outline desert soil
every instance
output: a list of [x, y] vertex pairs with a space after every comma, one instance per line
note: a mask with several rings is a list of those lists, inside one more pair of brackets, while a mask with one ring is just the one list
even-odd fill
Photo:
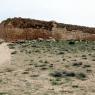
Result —
[[33, 40], [35, 41], [28, 41], [13, 43], [4, 43], [0, 44], [0, 95], [95, 95], [95, 42], [93, 41], [44, 41], [39, 41]]
[[0, 65], [5, 64], [5, 63], [9, 64], [11, 59], [11, 52], [8, 46], [7, 47], [7, 43], [3, 43], [1, 44], [0, 45]]

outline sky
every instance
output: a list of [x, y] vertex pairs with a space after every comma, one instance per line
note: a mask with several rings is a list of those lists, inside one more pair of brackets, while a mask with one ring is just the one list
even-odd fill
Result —
[[35, 19], [51, 21], [52, 20], [63, 23], [70, 24], [82, 25], [83, 26], [95, 27], [95, 0], [0, 0], [0, 23], [3, 20], [8, 19], [6, 18], [21, 17]]

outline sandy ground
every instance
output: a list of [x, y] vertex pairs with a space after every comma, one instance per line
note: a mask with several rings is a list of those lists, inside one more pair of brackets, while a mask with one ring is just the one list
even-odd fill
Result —
[[9, 64], [11, 60], [11, 52], [8, 46], [7, 47], [7, 43], [3, 43], [1, 44], [0, 45], [0, 66], [2, 64], [6, 64], [4, 63]]
[[[0, 65], [0, 95], [95, 95], [95, 42], [88, 42], [90, 43], [82, 42], [78, 42], [74, 45], [68, 45], [68, 42], [61, 42], [63, 43], [55, 42], [50, 44], [50, 42], [43, 42], [29, 41], [31, 42], [19, 43], [10, 44], [2, 43], [0, 46], [0, 60], [2, 57], [2, 62], [0, 61], [1, 62], [0, 63], [4, 65], [2, 68]], [[61, 75], [63, 71], [66, 72], [70, 72], [70, 74], [66, 76], [65, 77], [63, 73], [63, 76]], [[77, 75], [74, 76], [72, 75], [72, 72]], [[14, 49], [14, 51], [9, 50], [11, 49]], [[52, 73], [56, 75], [51, 75]], [[5, 64], [7, 65], [3, 64], [3, 63], [7, 63]], [[81, 76], [79, 75], [81, 72]], [[6, 64], [8, 63], [10, 63], [10, 64]]]

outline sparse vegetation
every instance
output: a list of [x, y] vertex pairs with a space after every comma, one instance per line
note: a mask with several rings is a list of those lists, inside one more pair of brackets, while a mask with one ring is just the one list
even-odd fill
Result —
[[76, 62], [72, 64], [74, 65], [72, 66], [77, 66], [78, 67], [82, 65], [82, 62]]
[[50, 81], [52, 85], [61, 85], [62, 83], [60, 79], [61, 78], [57, 78], [55, 79], [51, 79]]
[[91, 67], [91, 65], [84, 65], [83, 68], [87, 68]]
[[4, 92], [0, 92], [0, 95], [10, 95]]
[[[84, 95], [84, 93], [90, 93], [94, 88], [94, 82], [93, 84], [94, 79], [95, 69], [95, 65], [93, 60], [95, 56], [95, 51], [91, 48], [95, 47], [95, 42], [77, 41], [65, 41], [61, 40], [57, 41], [58, 40], [52, 41], [43, 40], [41, 41], [37, 40], [33, 41], [35, 40], [27, 41], [27, 40], [23, 42], [17, 42], [11, 45], [10, 43], [9, 47], [12, 46], [11, 50], [12, 49], [14, 49], [14, 50], [11, 57], [12, 57], [12, 61], [11, 64], [6, 66], [6, 65], [2, 68], [0, 70], [1, 73], [0, 74], [1, 78], [0, 83], [0, 92], [3, 88], [4, 92], [7, 92], [12, 93], [8, 95], [15, 95], [13, 94], [15, 93], [17, 95], [20, 93], [22, 95], [43, 95], [46, 93], [49, 95], [73, 95], [71, 94], [80, 95]], [[7, 95], [7, 94], [0, 94], [3, 95]], [[75, 43], [70, 43], [73, 42]], [[90, 90], [87, 89], [89, 88]]]
[[78, 72], [80, 73], [78, 73], [70, 71], [55, 71], [52, 73], [50, 73], [50, 75], [56, 78], [60, 78], [73, 77], [77, 78], [82, 80], [86, 78], [86, 75], [83, 73]]
[[87, 74], [81, 73], [77, 73], [76, 77], [79, 79], [84, 80], [87, 78], [86, 75]]

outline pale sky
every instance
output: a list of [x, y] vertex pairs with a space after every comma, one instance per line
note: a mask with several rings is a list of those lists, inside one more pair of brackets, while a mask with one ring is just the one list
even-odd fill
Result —
[[51, 20], [55, 20], [55, 21], [64, 23], [73, 24], [88, 26], [95, 27], [95, 0], [0, 0], [0, 21], [1, 21], [7, 18], [12, 17], [10, 18], [15, 17], [22, 17], [34, 19], [46, 20], [50, 21]]

